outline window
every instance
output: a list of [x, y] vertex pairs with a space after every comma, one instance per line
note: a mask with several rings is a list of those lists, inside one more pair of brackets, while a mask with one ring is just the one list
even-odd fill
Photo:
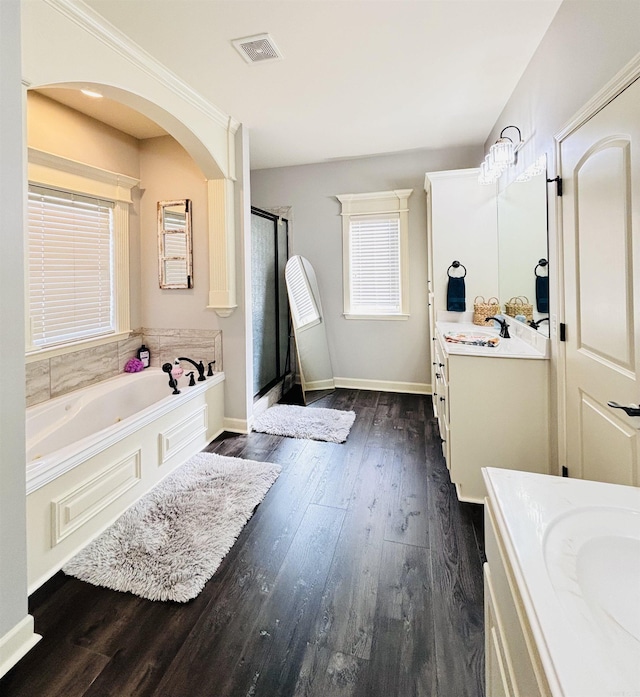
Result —
[[32, 345], [42, 347], [104, 335], [115, 332], [113, 292], [113, 202], [38, 186], [30, 185], [28, 199], [28, 303]]
[[130, 330], [128, 234], [131, 191], [139, 182], [125, 175], [110, 172], [30, 148], [29, 153], [29, 178], [26, 259], [27, 361], [37, 360], [44, 355], [56, 355], [76, 350], [77, 345], [93, 345], [125, 338]]
[[408, 214], [407, 201], [412, 189], [368, 194], [350, 194], [337, 197], [342, 205], [343, 233], [344, 312], [347, 319], [408, 319]]

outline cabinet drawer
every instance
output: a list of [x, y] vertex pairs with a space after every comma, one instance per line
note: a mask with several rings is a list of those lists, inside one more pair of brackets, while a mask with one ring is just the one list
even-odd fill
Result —
[[485, 563], [484, 568], [485, 633], [485, 666], [486, 694], [492, 697], [516, 697], [513, 687], [513, 680], [509, 670], [510, 662], [505, 644], [500, 621], [496, 608], [489, 564]]
[[448, 360], [446, 352], [440, 342], [438, 337], [434, 344], [435, 348], [434, 353], [434, 357], [433, 359], [435, 372], [442, 374], [448, 383], [449, 375]]
[[505, 654], [507, 662], [506, 668], [512, 680], [514, 694], [529, 697], [549, 697], [550, 692], [540, 664], [539, 658], [513, 574], [496, 525], [490, 502], [485, 501], [485, 537], [486, 553], [490, 574], [490, 583], [494, 606], [500, 625], [503, 642], [510, 648]]

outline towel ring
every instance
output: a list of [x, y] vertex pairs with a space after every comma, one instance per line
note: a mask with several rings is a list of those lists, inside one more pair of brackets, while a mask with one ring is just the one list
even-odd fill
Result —
[[538, 267], [542, 267], [543, 268], [549, 265], [547, 260], [543, 258], [544, 259], [540, 259], [538, 263], [534, 269], [534, 275], [539, 278], [545, 276], [538, 276], [537, 271]]
[[[467, 272], [466, 267], [458, 261], [454, 260], [447, 270], [447, 277], [463, 278], [466, 276]], [[452, 276], [449, 272], [452, 268], [456, 269], [460, 267], [464, 268], [464, 274], [461, 276]]]

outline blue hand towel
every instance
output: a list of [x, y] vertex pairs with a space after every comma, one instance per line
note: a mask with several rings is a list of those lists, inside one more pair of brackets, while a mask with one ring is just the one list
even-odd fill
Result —
[[447, 290], [447, 311], [463, 312], [466, 310], [465, 287], [465, 282], [464, 277], [457, 277], [449, 276]]
[[549, 276], [536, 276], [536, 301], [537, 311], [540, 313], [549, 313]]

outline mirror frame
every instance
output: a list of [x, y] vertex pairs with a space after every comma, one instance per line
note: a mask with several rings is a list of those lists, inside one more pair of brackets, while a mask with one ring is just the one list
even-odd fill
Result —
[[[193, 288], [192, 232], [192, 221], [191, 214], [192, 208], [190, 199], [171, 200], [159, 201], [157, 207], [158, 253], [158, 260], [159, 266], [158, 270], [159, 288], [164, 289], [188, 289]], [[167, 230], [165, 226], [165, 212], [167, 208], [183, 206], [185, 210], [185, 229], [173, 229]], [[167, 282], [165, 262], [170, 261], [180, 261], [185, 260], [186, 272], [184, 282], [176, 283]], [[186, 238], [185, 255], [166, 255], [166, 235], [184, 234]]]

